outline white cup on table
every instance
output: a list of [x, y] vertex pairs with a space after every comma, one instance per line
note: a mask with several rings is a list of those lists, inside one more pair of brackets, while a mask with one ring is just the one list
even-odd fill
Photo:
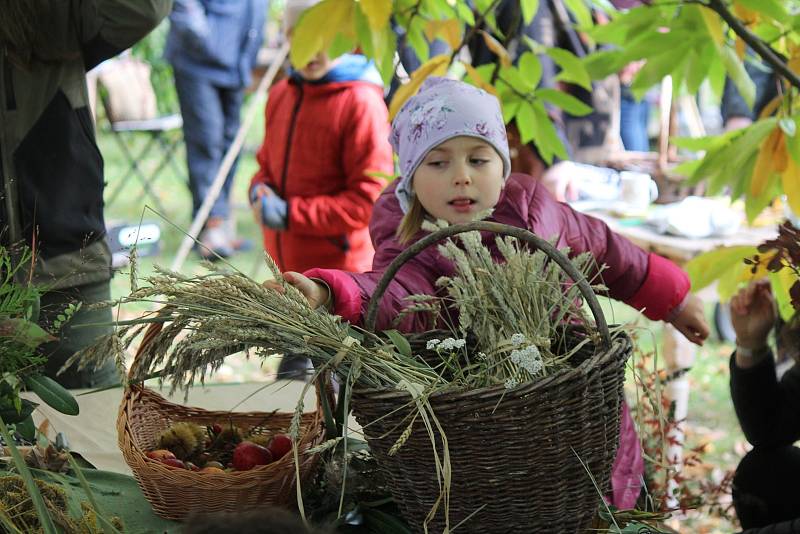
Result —
[[620, 174], [620, 192], [619, 199], [628, 205], [631, 209], [643, 211], [658, 197], [658, 188], [656, 183], [649, 174], [640, 172], [630, 171], [622, 171]]

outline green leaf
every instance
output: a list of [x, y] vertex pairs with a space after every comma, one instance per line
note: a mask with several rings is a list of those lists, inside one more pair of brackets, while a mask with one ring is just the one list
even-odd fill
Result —
[[[687, 59], [687, 55], [691, 45], [685, 44], [679, 47], [670, 49], [663, 53], [649, 58], [642, 68], [637, 74], [631, 86], [632, 91], [637, 98], [641, 98], [647, 91], [655, 85], [660, 83], [663, 78], [668, 75], [675, 77], [682, 68]], [[675, 87], [679, 87], [677, 80], [674, 80]]]
[[746, 194], [745, 201], [745, 212], [748, 223], [752, 224], [758, 215], [778, 196], [782, 193], [780, 183], [780, 175], [774, 172], [769, 179], [768, 184], [760, 195], [753, 197]]
[[784, 3], [777, 0], [736, 0], [741, 4], [746, 7], [769, 17], [781, 24], [785, 24], [790, 17]]
[[771, 272], [768, 275], [772, 287], [772, 291], [775, 298], [779, 313], [782, 319], [787, 322], [792, 318], [795, 313], [794, 307], [791, 302], [790, 289], [797, 279], [796, 275], [789, 269], [783, 269], [777, 273]]
[[561, 48], [548, 48], [546, 51], [547, 54], [561, 69], [555, 80], [574, 83], [588, 90], [591, 90], [591, 78], [583, 61], [571, 52]]
[[503, 118], [505, 123], [508, 124], [513, 120], [517, 113], [520, 108], [522, 101], [518, 96], [516, 99], [508, 101], [504, 101], [502, 106]]
[[746, 71], [743, 63], [736, 55], [735, 51], [726, 45], [718, 49], [726, 71], [747, 105], [752, 110], [755, 98], [755, 85], [749, 75]]
[[709, 43], [699, 51], [692, 50], [686, 65], [685, 79], [687, 92], [693, 95], [697, 93], [704, 79], [707, 77], [711, 63], [716, 59], [713, 45]]
[[21, 437], [30, 442], [34, 441], [36, 437], [36, 430], [37, 430], [33, 421], [32, 415], [27, 415], [29, 416], [20, 422], [15, 424], [15, 432], [19, 434]]
[[523, 19], [526, 25], [530, 23], [533, 19], [538, 9], [539, 5], [539, 0], [520, 0], [521, 7]]
[[753, 246], [739, 246], [735, 247], [722, 247], [695, 257], [687, 263], [686, 270], [690, 278], [692, 291], [697, 291], [709, 285], [733, 267], [741, 264], [745, 258], [751, 257], [757, 253], [757, 248]]
[[457, 17], [461, 20], [465, 22], [469, 26], [475, 26], [475, 21], [474, 14], [468, 5], [464, 2], [456, 2], [455, 7], [457, 13]]
[[52, 379], [43, 375], [30, 375], [23, 378], [27, 388], [37, 394], [41, 400], [54, 409], [67, 415], [79, 415], [79, 406], [76, 400], [69, 391]]
[[387, 330], [383, 332], [387, 335], [394, 345], [402, 355], [410, 358], [413, 357], [412, 349], [408, 341], [399, 331], [395, 330]]
[[593, 27], [594, 25], [591, 13], [586, 3], [582, 0], [564, 0], [564, 3], [570, 12], [571, 11], [575, 17], [578, 27], [585, 29]]
[[[9, 423], [10, 424], [16, 424], [24, 421], [31, 416], [32, 413], [39, 404], [30, 401], [26, 399], [22, 399], [20, 403], [20, 407], [19, 411], [15, 406], [0, 405], [0, 418]], [[16, 397], [15, 401], [20, 400]]]
[[537, 86], [541, 80], [542, 72], [542, 67], [538, 58], [531, 52], [525, 52], [520, 56], [519, 63], [519, 70], [521, 74], [526, 80], [527, 84], [532, 88]]
[[534, 142], [545, 160], [548, 164], [552, 163], [554, 155], [564, 160], [568, 159], [568, 155], [566, 149], [558, 135], [556, 130], [545, 109], [543, 104], [537, 100], [532, 106], [535, 117], [535, 124], [536, 132]]
[[500, 69], [500, 79], [516, 91], [523, 94], [527, 94], [535, 89], [535, 84], [531, 84], [529, 80], [521, 74], [519, 70], [512, 66], [508, 67], [504, 67]]
[[535, 93], [536, 96], [560, 108], [574, 116], [583, 116], [593, 112], [592, 108], [573, 96], [569, 94], [559, 90], [547, 88], [537, 89]]
[[587, 56], [583, 59], [583, 63], [592, 80], [601, 79], [612, 74], [619, 72], [630, 60], [624, 52], [619, 50], [612, 50], [608, 51], [603, 51], [594, 53]]
[[521, 103], [516, 114], [516, 122], [520, 135], [520, 139], [523, 144], [526, 144], [533, 140], [536, 129], [536, 117], [532, 106], [530, 102], [525, 101]]
[[0, 320], [0, 337], [12, 338], [16, 341], [30, 348], [35, 348], [42, 344], [56, 339], [37, 324], [23, 319], [9, 318]]

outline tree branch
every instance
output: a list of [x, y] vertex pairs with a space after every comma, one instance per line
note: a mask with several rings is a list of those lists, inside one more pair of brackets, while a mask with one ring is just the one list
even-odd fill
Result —
[[800, 77], [789, 69], [787, 64], [773, 49], [757, 36], [748, 30], [737, 17], [733, 15], [722, 0], [708, 0], [708, 4], [703, 4], [715, 12], [732, 28], [734, 32], [764, 60], [772, 67], [774, 71], [784, 77], [792, 85], [800, 90]]

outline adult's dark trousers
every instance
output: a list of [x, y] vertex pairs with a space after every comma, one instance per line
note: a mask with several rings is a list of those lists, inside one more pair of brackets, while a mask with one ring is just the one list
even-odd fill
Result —
[[99, 369], [78, 371], [75, 364], [60, 375], [57, 374], [66, 361], [75, 353], [95, 343], [99, 338], [112, 332], [112, 308], [90, 309], [90, 304], [110, 300], [110, 282], [105, 281], [76, 287], [48, 291], [41, 296], [40, 323], [50, 331], [58, 316], [72, 303], [81, 303], [81, 308], [56, 334], [58, 340], [41, 346], [41, 350], [48, 358], [45, 368], [45, 374], [69, 389], [101, 387], [120, 383], [120, 376], [113, 358]]
[[769, 448], [756, 447], [741, 460], [733, 479], [733, 503], [743, 529], [750, 534], [750, 529], [761, 534], [790, 534], [800, 533], [800, 480], [800, 449], [793, 446]]
[[[192, 195], [193, 213], [196, 214], [210, 190], [225, 154], [232, 143], [240, 126], [240, 112], [243, 99], [244, 88], [238, 87], [225, 87], [216, 85], [208, 80], [180, 70], [174, 70], [174, 76], [183, 122], [183, 128], [189, 175], [189, 187]], [[210, 212], [209, 217], [228, 219], [229, 215], [229, 196], [238, 161], [237, 157], [227, 176], [223, 187]]]

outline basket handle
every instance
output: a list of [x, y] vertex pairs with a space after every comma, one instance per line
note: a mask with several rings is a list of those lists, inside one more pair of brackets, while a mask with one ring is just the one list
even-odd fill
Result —
[[443, 228], [424, 237], [407, 248], [392, 261], [380, 279], [370, 299], [366, 312], [365, 327], [368, 331], [374, 331], [377, 316], [378, 306], [394, 276], [405, 263], [431, 245], [454, 235], [472, 231], [486, 231], [501, 235], [511, 236], [532, 245], [543, 252], [560, 266], [578, 287], [579, 291], [589, 307], [601, 336], [601, 341], [605, 349], [610, 348], [611, 344], [608, 326], [598, 300], [589, 283], [565, 255], [547, 241], [525, 229], [495, 222], [483, 221], [474, 221]]

